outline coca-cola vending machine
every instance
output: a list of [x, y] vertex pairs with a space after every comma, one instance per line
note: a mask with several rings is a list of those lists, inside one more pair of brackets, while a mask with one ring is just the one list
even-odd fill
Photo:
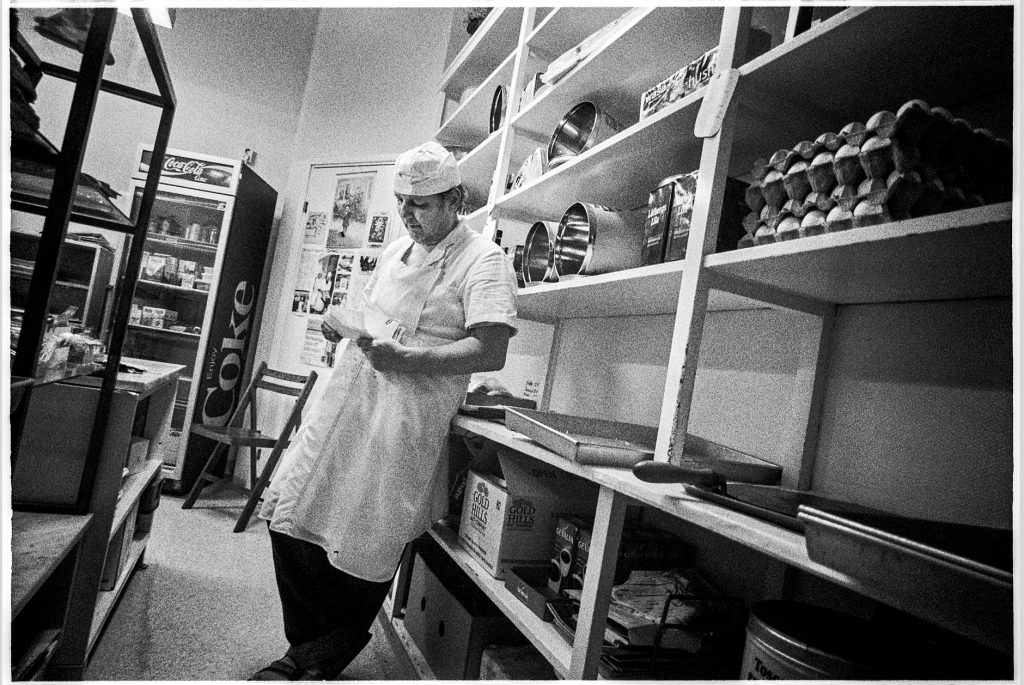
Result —
[[[177, 386], [169, 436], [163, 446], [165, 489], [177, 493], [190, 489], [214, 445], [209, 439], [190, 435], [190, 424], [226, 425], [251, 373], [251, 356], [256, 347], [258, 308], [277, 195], [276, 191], [241, 161], [168, 148], [161, 165], [161, 178], [146, 237], [140, 275], [133, 298], [132, 313], [123, 349], [123, 355], [185, 365]], [[141, 146], [133, 175], [133, 217], [137, 211], [152, 156], [151, 146]]]

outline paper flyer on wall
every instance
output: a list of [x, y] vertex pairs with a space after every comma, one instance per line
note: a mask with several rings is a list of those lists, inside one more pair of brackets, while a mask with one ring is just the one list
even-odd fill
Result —
[[327, 212], [310, 212], [307, 217], [303, 235], [303, 246], [308, 248], [312, 246], [323, 247], [325, 244], [327, 236]]
[[302, 363], [313, 366], [333, 368], [338, 344], [328, 341], [324, 336], [321, 329], [321, 318], [307, 318], [303, 348], [300, 359]]

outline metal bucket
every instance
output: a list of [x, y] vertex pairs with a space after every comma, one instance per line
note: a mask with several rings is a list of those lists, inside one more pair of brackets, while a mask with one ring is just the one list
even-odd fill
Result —
[[899, 646], [889, 643], [867, 622], [852, 616], [821, 607], [789, 601], [762, 601], [752, 606], [747, 628], [747, 636], [739, 678], [755, 680], [821, 680], [874, 679], [887, 676], [891, 650]]
[[559, 224], [555, 222], [538, 221], [530, 228], [525, 240], [523, 251], [522, 269], [523, 279], [526, 284], [558, 281], [558, 274], [555, 268], [554, 250]]
[[575, 203], [566, 210], [559, 224], [554, 250], [554, 265], [560, 278], [610, 272], [636, 267], [642, 265], [642, 252], [646, 215], [646, 210], [617, 211], [587, 203]]
[[593, 102], [582, 102], [573, 107], [562, 119], [556, 127], [548, 145], [548, 169], [551, 169], [592, 148], [614, 135], [623, 128], [613, 118], [601, 110]]

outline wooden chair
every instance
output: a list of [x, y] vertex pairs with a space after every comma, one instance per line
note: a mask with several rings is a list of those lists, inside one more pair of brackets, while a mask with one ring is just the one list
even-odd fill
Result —
[[[284, 450], [288, 446], [292, 434], [301, 423], [301, 413], [317, 378], [316, 371], [304, 376], [276, 371], [263, 362], [259, 367], [227, 424], [219, 427], [193, 423], [191, 434], [206, 437], [217, 443], [182, 506], [183, 510], [192, 508], [205, 484], [222, 480], [209, 472], [227, 448], [248, 447], [250, 459], [250, 494], [233, 531], [244, 532]], [[257, 404], [254, 400], [258, 389], [296, 397], [296, 401], [280, 434], [276, 436], [263, 434], [257, 427]], [[262, 470], [257, 478], [257, 461], [259, 450], [266, 448], [272, 450]], [[249, 409], [249, 428], [242, 426], [247, 408]], [[292, 384], [286, 385], [265, 379], [267, 378]], [[230, 467], [224, 476], [230, 478]]]

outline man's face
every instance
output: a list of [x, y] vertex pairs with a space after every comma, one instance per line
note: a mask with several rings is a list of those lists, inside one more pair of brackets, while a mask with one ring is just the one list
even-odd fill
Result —
[[443, 194], [424, 196], [415, 196], [396, 193], [398, 212], [413, 241], [427, 247], [431, 247], [439, 242], [450, 232], [457, 222], [457, 215], [454, 203]]

